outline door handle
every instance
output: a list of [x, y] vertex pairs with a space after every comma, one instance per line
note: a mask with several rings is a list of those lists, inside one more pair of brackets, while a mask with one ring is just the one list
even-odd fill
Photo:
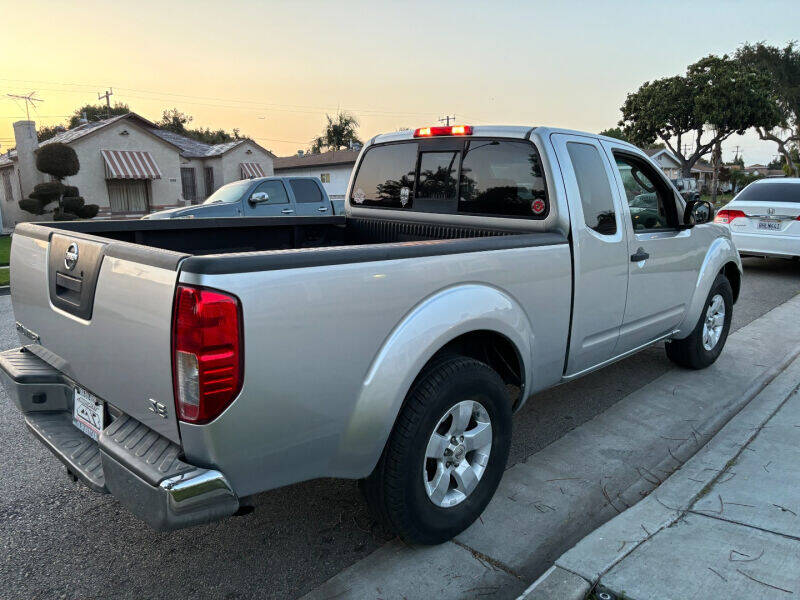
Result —
[[643, 261], [649, 259], [650, 255], [641, 247], [639, 247], [636, 252], [630, 258], [631, 262], [638, 262]]
[[284, 214], [290, 214], [294, 213], [294, 210], [292, 209], [282, 209], [281, 213], [282, 212]]
[[320, 212], [327, 212], [328, 208], [326, 207], [319, 207], [317, 210]]

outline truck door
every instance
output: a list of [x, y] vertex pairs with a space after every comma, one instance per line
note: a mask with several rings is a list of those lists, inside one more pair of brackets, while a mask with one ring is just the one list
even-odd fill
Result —
[[639, 154], [623, 146], [603, 141], [608, 158], [614, 163], [615, 182], [621, 196], [626, 199], [623, 207], [625, 228], [627, 232], [629, 257], [628, 262], [629, 278], [626, 308], [617, 348], [617, 354], [633, 350], [673, 331], [683, 319], [693, 292], [700, 266], [705, 256], [705, 247], [697, 242], [694, 229], [678, 229], [684, 206], [660, 169]]
[[573, 255], [574, 285], [569, 352], [565, 375], [570, 376], [591, 368], [613, 357], [624, 314], [628, 280], [628, 249], [626, 235], [622, 220], [621, 199], [615, 185], [612, 166], [597, 139], [578, 135], [552, 134], [551, 139], [556, 152], [566, 191], [570, 214]]
[[323, 216], [331, 214], [330, 205], [318, 179], [310, 178], [289, 178], [287, 180], [294, 197], [297, 214], [303, 216]]
[[243, 200], [243, 207], [245, 216], [253, 216], [261, 217], [270, 216], [293, 215], [295, 211], [285, 188], [281, 180], [272, 179], [274, 180], [266, 180], [257, 185], [250, 193], [250, 197]]

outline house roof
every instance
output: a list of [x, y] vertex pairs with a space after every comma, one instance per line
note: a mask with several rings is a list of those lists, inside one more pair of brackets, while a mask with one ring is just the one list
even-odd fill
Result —
[[275, 170], [296, 168], [339, 165], [344, 164], [354, 164], [361, 150], [347, 150], [345, 151], [331, 151], [323, 153], [313, 154], [307, 154], [300, 156], [278, 157], [274, 159], [273, 166]]
[[220, 156], [232, 149], [246, 142], [249, 142], [255, 145], [271, 156], [275, 156], [270, 151], [263, 148], [251, 140], [243, 138], [220, 144], [208, 144], [182, 135], [177, 133], [152, 127], [150, 130], [153, 134], [170, 143], [178, 147], [181, 155], [187, 158], [207, 158]]
[[692, 168], [691, 171], [704, 172], [713, 172], [713, 166], [707, 161], [703, 159], [699, 159]]
[[[241, 144], [248, 141], [265, 151], [269, 156], [275, 156], [270, 152], [251, 140], [247, 139], [239, 139], [220, 144], [207, 144], [179, 134], [157, 128], [155, 124], [135, 113], [131, 112], [99, 121], [92, 121], [81, 125], [75, 128], [63, 131], [48, 139], [40, 142], [39, 147], [49, 144], [58, 142], [68, 144], [119, 121], [127, 119], [134, 121], [149, 133], [156, 136], [165, 142], [177, 148], [180, 154], [187, 158], [206, 158], [220, 156]], [[17, 155], [16, 150], [0, 155], [0, 168], [13, 164]]]

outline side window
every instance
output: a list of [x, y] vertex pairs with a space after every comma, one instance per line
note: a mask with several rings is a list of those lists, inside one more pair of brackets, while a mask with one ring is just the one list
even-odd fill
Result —
[[462, 164], [458, 212], [504, 217], [519, 217], [537, 219], [546, 218], [548, 211], [548, 202], [546, 186], [538, 152], [531, 143], [490, 140], [475, 140], [468, 143]]
[[261, 192], [265, 192], [268, 194], [269, 198], [268, 204], [289, 204], [288, 196], [282, 182], [278, 181], [264, 181], [255, 188], [251, 193]]
[[673, 193], [651, 166], [643, 161], [627, 155], [615, 155], [616, 162], [623, 184], [630, 211], [631, 219], [634, 231], [638, 233], [669, 229], [675, 229], [677, 222], [677, 213]]
[[307, 179], [290, 179], [289, 182], [295, 197], [295, 200], [299, 203], [318, 203], [323, 202], [323, 198], [319, 188], [314, 181]]
[[380, 208], [411, 208], [417, 158], [417, 144], [407, 142], [374, 147], [368, 150], [360, 165], [352, 188], [351, 201], [354, 205], [369, 206]]
[[586, 226], [603, 235], [614, 235], [617, 230], [613, 198], [611, 188], [601, 155], [594, 145], [576, 142], [567, 142], [567, 148], [573, 167], [579, 190]]

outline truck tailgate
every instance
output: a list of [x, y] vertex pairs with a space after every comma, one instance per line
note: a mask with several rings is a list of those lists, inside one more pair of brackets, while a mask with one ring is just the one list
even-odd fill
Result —
[[[186, 255], [103, 238], [30, 224], [20, 224], [14, 233], [11, 256], [11, 297], [21, 343], [88, 391], [137, 419], [167, 438], [180, 443], [173, 394], [171, 356], [171, 320], [178, 264]], [[152, 400], [166, 406], [166, 415], [155, 414]]]

